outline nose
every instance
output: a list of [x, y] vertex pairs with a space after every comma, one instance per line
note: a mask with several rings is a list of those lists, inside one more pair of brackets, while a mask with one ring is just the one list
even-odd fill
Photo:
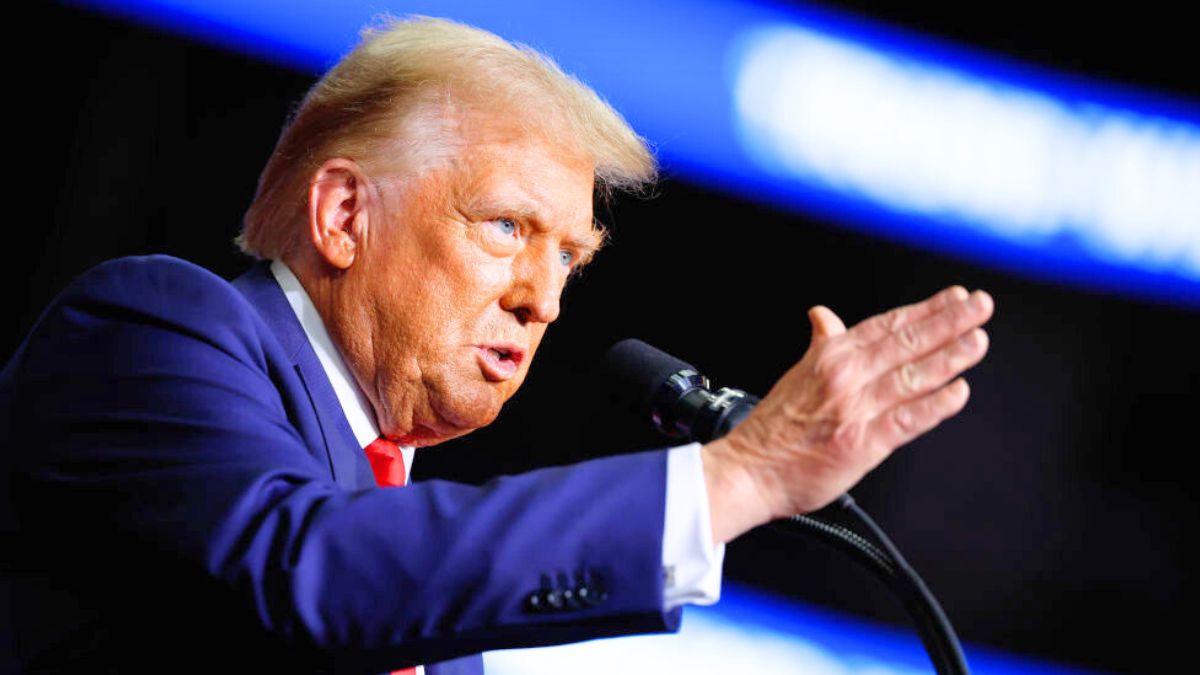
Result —
[[501, 300], [502, 308], [514, 314], [523, 325], [530, 322], [548, 324], [557, 319], [560, 312], [560, 299], [565, 279], [565, 271], [556, 250], [549, 254], [527, 249], [514, 260], [512, 284]]

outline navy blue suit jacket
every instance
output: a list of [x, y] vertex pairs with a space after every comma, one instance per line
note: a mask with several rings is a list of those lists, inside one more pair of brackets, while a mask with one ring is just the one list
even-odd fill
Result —
[[430, 675], [480, 671], [479, 651], [674, 629], [679, 612], [663, 612], [661, 556], [666, 461], [664, 452], [639, 453], [497, 479], [481, 488], [431, 480], [401, 489], [377, 488], [325, 374], [276, 281], [262, 263], [231, 284], [185, 261], [156, 256], [107, 262], [78, 279], [53, 302], [0, 376], [0, 543], [0, 589], [10, 636], [0, 646], [0, 670], [118, 672], [377, 672], [415, 663], [433, 664]]

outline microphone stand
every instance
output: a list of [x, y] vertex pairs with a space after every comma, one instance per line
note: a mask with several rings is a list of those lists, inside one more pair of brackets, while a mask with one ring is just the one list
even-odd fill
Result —
[[969, 670], [956, 633], [937, 600], [920, 577], [873, 519], [847, 493], [838, 498], [832, 506], [822, 509], [822, 513], [835, 508], [840, 509], [865, 527], [873, 538], [874, 542], [855, 531], [829, 519], [812, 514], [795, 516], [775, 523], [775, 528], [793, 535], [812, 536], [849, 556], [880, 579], [893, 591], [911, 617], [924, 647], [938, 675], [969, 675]]

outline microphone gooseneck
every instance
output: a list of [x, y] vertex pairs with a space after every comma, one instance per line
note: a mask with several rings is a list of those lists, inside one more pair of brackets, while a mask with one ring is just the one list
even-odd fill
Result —
[[[626, 339], [612, 346], [606, 354], [608, 368], [625, 389], [639, 394], [640, 408], [649, 415], [652, 424], [661, 433], [672, 438], [707, 442], [723, 436], [747, 416], [760, 399], [740, 390], [729, 388], [712, 391], [710, 383], [694, 366], [637, 339]], [[822, 513], [796, 515], [775, 524], [791, 534], [812, 536], [849, 556], [881, 579], [898, 597], [912, 617], [924, 646], [939, 675], [970, 675], [957, 635], [937, 600], [887, 536], [847, 493], [821, 512], [834, 510], [864, 526], [868, 534], [860, 533]]]

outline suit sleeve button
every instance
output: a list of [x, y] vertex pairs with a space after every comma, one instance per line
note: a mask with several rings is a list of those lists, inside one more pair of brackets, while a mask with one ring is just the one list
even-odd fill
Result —
[[595, 607], [602, 603], [608, 595], [603, 591], [590, 586], [585, 586], [577, 589], [577, 595], [582, 604], [589, 607]]
[[525, 605], [527, 612], [540, 613], [546, 609], [546, 603], [540, 592], [536, 591], [530, 593], [527, 597]]

